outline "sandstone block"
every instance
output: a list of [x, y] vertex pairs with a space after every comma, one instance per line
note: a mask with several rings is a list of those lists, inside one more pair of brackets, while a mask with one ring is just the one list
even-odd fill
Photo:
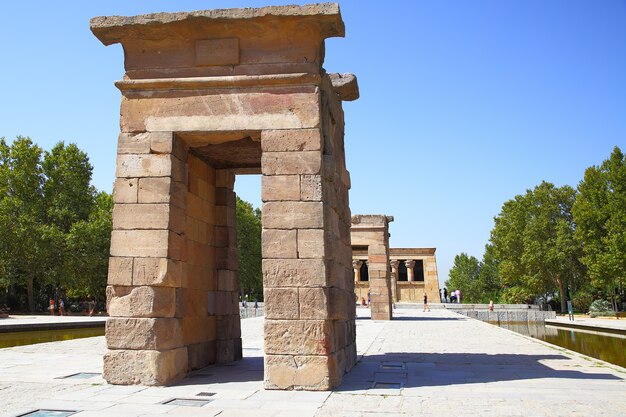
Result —
[[324, 355], [333, 352], [333, 339], [330, 324], [332, 322], [325, 320], [275, 320], [265, 319], [264, 347], [266, 354], [314, 355]]
[[328, 390], [339, 384], [340, 378], [333, 356], [302, 356], [280, 355], [266, 355], [264, 361], [265, 376], [264, 385], [265, 389], [302, 389], [316, 391]]
[[138, 199], [138, 203], [166, 203], [170, 202], [171, 178], [169, 177], [159, 177], [155, 178], [141, 178], [138, 180], [139, 184]]
[[320, 175], [301, 175], [300, 189], [301, 195], [301, 200], [306, 201], [322, 201], [323, 191], [323, 187], [322, 183], [323, 179]]
[[241, 337], [240, 319], [237, 311], [237, 315], [225, 315], [216, 317], [216, 323], [217, 327], [216, 332], [216, 336], [217, 340], [227, 340], [239, 338]]
[[298, 288], [264, 288], [265, 309], [264, 314], [267, 319], [299, 319], [299, 307]]
[[181, 348], [163, 351], [149, 350], [108, 350], [104, 357], [103, 378], [112, 384], [127, 385], [165, 385], [182, 378], [187, 370], [188, 366], [188, 359], [187, 348]]
[[300, 319], [316, 319], [321, 320], [330, 318], [330, 311], [329, 288], [298, 288], [299, 297]]
[[113, 230], [120, 230], [147, 229], [168, 229], [169, 225], [170, 215], [169, 205], [165, 204], [116, 204], [113, 209]]
[[189, 359], [189, 368], [193, 370], [202, 368], [212, 364], [216, 363], [216, 341], [211, 341], [192, 344], [187, 346]]
[[121, 154], [146, 154], [150, 153], [150, 133], [145, 132], [143, 133], [120, 133], [118, 137], [118, 144], [117, 151], [118, 155]]
[[321, 287], [326, 285], [327, 281], [327, 269], [324, 260], [320, 259], [263, 259], [262, 263], [264, 286], [266, 288], [297, 287]]
[[[174, 100], [167, 97], [155, 97], [148, 100], [140, 100], [122, 97], [120, 126], [123, 132], [163, 131], [185, 132], [208, 131], [261, 130], [280, 128], [293, 129], [304, 127], [319, 127], [320, 117], [318, 94], [313, 91], [293, 93], [289, 95], [290, 104], [286, 106], [284, 94], [275, 94], [275, 91], [233, 94], [230, 90], [228, 93], [184, 96]], [[211, 108], [210, 113], [205, 110]]]
[[186, 345], [206, 342], [211, 340], [215, 340], [215, 326], [216, 322], [214, 317], [187, 316], [182, 319], [184, 344]]
[[264, 152], [262, 155], [261, 165], [263, 175], [283, 175], [306, 174], [320, 174], [321, 168], [322, 154], [318, 151], [303, 151], [301, 152]]
[[123, 257], [109, 257], [108, 283], [109, 285], [128, 286], [132, 285], [133, 258]]
[[167, 257], [168, 253], [168, 246], [169, 232], [166, 230], [113, 230], [111, 237], [111, 256], [154, 257]]
[[263, 258], [298, 258], [297, 235], [297, 230], [269, 229], [264, 229], [262, 232], [262, 254]]
[[227, 291], [236, 292], [238, 288], [237, 275], [235, 271], [228, 270], [224, 269], [217, 270], [218, 283], [217, 287], [218, 291]]
[[262, 220], [264, 229], [292, 229], [301, 228], [305, 229], [314, 228], [323, 228], [324, 224], [324, 215], [323, 204], [320, 202], [264, 202], [262, 210]]
[[150, 148], [150, 152], [156, 154], [172, 154], [182, 161], [185, 161], [187, 157], [187, 153], [184, 142], [173, 134], [172, 132], [164, 131], [160, 132], [150, 132], [149, 136]]
[[323, 151], [323, 139], [319, 129], [290, 129], [288, 130], [264, 130], [261, 134], [261, 144], [263, 152], [305, 151]]
[[173, 158], [169, 155], [147, 154], [119, 154], [117, 160], [117, 165], [116, 176], [119, 178], [164, 177], [173, 176]]
[[106, 336], [107, 346], [109, 349], [152, 350], [166, 350], [183, 347], [182, 328], [181, 320], [173, 318], [118, 318], [112, 317], [107, 320], [106, 327]]
[[115, 204], [126, 203], [137, 203], [138, 199], [138, 178], [117, 178], [114, 183], [113, 196], [113, 200]]
[[271, 175], [273, 176], [264, 175], [262, 178], [262, 201], [300, 201], [300, 176], [296, 175]]
[[108, 312], [111, 317], [146, 318], [157, 317], [174, 317], [176, 304], [176, 294], [174, 288], [142, 286], [132, 288], [129, 294], [126, 289], [120, 293], [116, 292], [116, 287], [111, 287], [113, 291], [108, 303]]
[[235, 342], [232, 338], [227, 340], [216, 340], [216, 363], [227, 363], [232, 362], [236, 360], [235, 351]]
[[206, 317], [208, 308], [207, 290], [187, 289], [187, 316], [191, 316]]
[[297, 231], [297, 249], [299, 258], [324, 258], [326, 245], [325, 238], [325, 233], [323, 229], [301, 229]]

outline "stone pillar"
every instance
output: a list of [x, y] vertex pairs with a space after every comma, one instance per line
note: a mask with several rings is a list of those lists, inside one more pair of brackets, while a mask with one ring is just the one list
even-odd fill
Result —
[[414, 280], [414, 271], [415, 261], [413, 260], [408, 260], [404, 261], [407, 271], [407, 277], [409, 282], [413, 282]]
[[121, 133], [118, 140], [118, 158], [113, 196], [114, 204], [107, 295], [107, 309], [110, 317], [107, 322], [106, 337], [108, 350], [104, 357], [103, 377], [110, 383], [160, 385], [183, 377], [188, 367], [188, 352], [184, 342], [183, 325], [184, 311], [179, 307], [181, 298], [185, 296], [187, 249], [185, 214], [188, 208], [186, 165], [187, 153], [171, 132], [146, 132], [142, 133]]
[[391, 273], [390, 275], [391, 279], [392, 299], [393, 303], [398, 301], [397, 294], [397, 282], [398, 272], [399, 260], [390, 260], [389, 262], [391, 269]]
[[359, 282], [360, 280], [360, 270], [363, 263], [363, 261], [358, 260], [354, 260], [353, 259], [352, 264], [354, 271], [354, 280], [355, 284]]
[[234, 192], [235, 175], [229, 169], [217, 169], [216, 173], [215, 188], [215, 238], [216, 286], [215, 291], [209, 293], [209, 305], [208, 312], [209, 316], [216, 315], [216, 363], [226, 363], [242, 358], [242, 349], [238, 297], [238, 284], [237, 279], [238, 263], [236, 229], [236, 196]]
[[[353, 272], [349, 239], [349, 211], [347, 203], [347, 185], [336, 171], [340, 166], [329, 145], [325, 143], [321, 129], [299, 129], [295, 130], [268, 130], [262, 132], [263, 265], [265, 308], [265, 389], [293, 389], [326, 390], [338, 385], [344, 372], [353, 366], [356, 356], [354, 319], [355, 313]], [[333, 134], [328, 134], [329, 140], [337, 140]], [[326, 152], [322, 152], [323, 145], [329, 147]]]

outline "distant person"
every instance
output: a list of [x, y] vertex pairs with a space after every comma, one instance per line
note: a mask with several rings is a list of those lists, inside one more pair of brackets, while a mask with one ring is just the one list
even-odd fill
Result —
[[430, 311], [430, 309], [428, 305], [428, 298], [426, 293], [424, 293], [423, 299], [424, 303], [424, 307], [423, 311]]
[[450, 303], [455, 303], [456, 301], [456, 295], [455, 291], [451, 291], [450, 296]]
[[366, 306], [366, 304], [367, 306], [366, 301], [364, 297], [361, 297], [361, 304], [362, 306]]
[[445, 286], [443, 290], [444, 294], [444, 303], [447, 303], [448, 301], [448, 292], [446, 287]]
[[461, 292], [458, 288], [455, 292], [456, 297], [456, 301], [457, 303], [461, 303]]
[[442, 303], [445, 302], [443, 296], [443, 289], [440, 289], [440, 300]]
[[368, 290], [367, 299], [367, 305], [369, 306], [371, 302], [371, 294]]
[[64, 302], [62, 298], [60, 298], [59, 301], [58, 312], [59, 310], [59, 315], [62, 316], [64, 315]]
[[494, 311], [494, 305], [492, 300], [490, 300], [488, 308], [489, 311]]
[[54, 299], [50, 299], [49, 306], [48, 308], [50, 312], [50, 315], [54, 316], [55, 306], [55, 304]]
[[89, 316], [93, 316], [95, 308], [95, 302], [90, 295], [87, 296], [88, 302], [87, 301], [88, 306]]
[[258, 302], [256, 299], [254, 302], [254, 308], [257, 309], [258, 309]]

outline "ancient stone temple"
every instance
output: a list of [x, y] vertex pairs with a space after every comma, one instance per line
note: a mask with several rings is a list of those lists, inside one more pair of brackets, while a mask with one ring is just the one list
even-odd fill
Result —
[[[352, 219], [351, 237], [353, 254], [353, 268], [355, 272], [355, 285], [361, 281], [367, 278], [367, 290], [365, 295], [362, 290], [356, 293], [359, 300], [366, 297], [370, 300], [371, 318], [375, 320], [390, 320], [392, 316], [392, 300], [391, 275], [389, 259], [389, 223], [395, 219], [391, 216], [379, 215], [354, 215]], [[365, 265], [365, 273], [361, 275], [362, 266]]]
[[[429, 303], [440, 303], [440, 297], [435, 252], [436, 248], [390, 248], [388, 226], [389, 222], [393, 221], [393, 217], [380, 215], [354, 215], [352, 219], [352, 227], [351, 231], [353, 252], [352, 261], [357, 302], [366, 301], [369, 295], [372, 318], [383, 320], [391, 318], [391, 314], [386, 314], [387, 304], [391, 309], [391, 302], [417, 302], [422, 303], [424, 294], [428, 296]], [[386, 258], [388, 269], [382, 266], [383, 254]], [[385, 279], [385, 285], [379, 280]], [[381, 309], [385, 314], [378, 314]], [[385, 246], [384, 251], [381, 246]]]
[[350, 245], [349, 174], [345, 167], [343, 101], [359, 98], [354, 75], [327, 74], [323, 68], [325, 38], [344, 36], [344, 26], [337, 4], [199, 11], [188, 13], [163, 13], [131, 17], [98, 17], [91, 20], [91, 31], [106, 45], [120, 43], [124, 49], [125, 75], [116, 85], [122, 93], [111, 250], [108, 295], [107, 352], [104, 359], [104, 378], [111, 383], [161, 385], [182, 378], [186, 372], [211, 364], [234, 361], [242, 356], [238, 301], [235, 196], [233, 189], [236, 175], [262, 173], [263, 272], [266, 309], [265, 334], [265, 388], [327, 390], [339, 384], [343, 374], [353, 366], [356, 357], [354, 288]]

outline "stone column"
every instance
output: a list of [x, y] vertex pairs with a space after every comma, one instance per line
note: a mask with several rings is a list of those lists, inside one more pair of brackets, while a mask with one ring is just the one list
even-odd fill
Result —
[[183, 312], [179, 307], [186, 283], [187, 242], [185, 216], [187, 209], [187, 178], [185, 165], [187, 151], [171, 132], [145, 132], [141, 133], [121, 133], [118, 140], [118, 158], [113, 196], [114, 204], [107, 295], [108, 318], [106, 329], [107, 352], [104, 357], [103, 377], [110, 383], [156, 385], [165, 384], [183, 377], [188, 367], [188, 354], [183, 335]]
[[[337, 171], [340, 167], [332, 153], [333, 133], [327, 136], [328, 144], [324, 144], [324, 136], [320, 129], [264, 130], [261, 136], [262, 153], [263, 245], [263, 269], [265, 304], [265, 389], [292, 389], [327, 390], [339, 384], [343, 373], [351, 368], [356, 358], [354, 320], [355, 311], [354, 294], [354, 279], [349, 242], [349, 211], [347, 203], [347, 186]], [[329, 147], [326, 152], [321, 152], [324, 146]]]
[[413, 260], [408, 260], [404, 261], [407, 271], [407, 277], [409, 282], [413, 282], [414, 280], [414, 271], [413, 269], [415, 265], [415, 261]]
[[354, 271], [354, 280], [355, 284], [359, 282], [360, 280], [360, 270], [363, 263], [363, 261], [359, 260], [354, 260], [353, 259], [352, 264]]
[[397, 282], [398, 272], [399, 260], [390, 260], [389, 262], [391, 269], [391, 275], [390, 273], [391, 279], [392, 301], [395, 302], [399, 301], [398, 300], [397, 295]]

